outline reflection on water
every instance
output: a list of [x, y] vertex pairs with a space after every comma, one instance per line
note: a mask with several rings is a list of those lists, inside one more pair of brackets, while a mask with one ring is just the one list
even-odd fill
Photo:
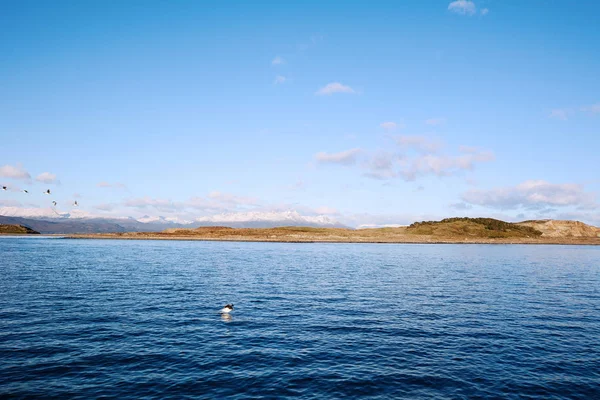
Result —
[[221, 317], [222, 321], [227, 322], [231, 322], [232, 320], [232, 316], [230, 314], [226, 313], [221, 313]]

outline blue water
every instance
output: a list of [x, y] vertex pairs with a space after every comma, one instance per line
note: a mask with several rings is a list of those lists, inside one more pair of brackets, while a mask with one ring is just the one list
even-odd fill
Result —
[[[362, 397], [385, 398], [600, 398], [600, 246], [308, 244], [74, 240], [29, 238], [0, 238], [0, 396], [59, 398], [149, 398], [278, 398], [292, 396], [317, 399]], [[229, 301], [236, 305], [230, 319], [222, 317], [217, 311]]]

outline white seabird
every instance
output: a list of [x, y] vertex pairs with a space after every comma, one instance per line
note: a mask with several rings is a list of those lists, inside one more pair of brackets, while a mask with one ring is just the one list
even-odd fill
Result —
[[233, 310], [234, 306], [233, 304], [227, 304], [220, 310], [222, 314], [223, 313], [229, 313]]

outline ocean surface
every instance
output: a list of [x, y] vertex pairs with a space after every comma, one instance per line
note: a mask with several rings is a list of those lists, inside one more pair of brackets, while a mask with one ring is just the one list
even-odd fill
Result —
[[[600, 246], [303, 244], [210, 242], [79, 240], [36, 237], [0, 238], [0, 397], [24, 398], [226, 398], [451, 398], [575, 398], [600, 399]], [[230, 317], [221, 316], [218, 310], [228, 302], [236, 306]]]

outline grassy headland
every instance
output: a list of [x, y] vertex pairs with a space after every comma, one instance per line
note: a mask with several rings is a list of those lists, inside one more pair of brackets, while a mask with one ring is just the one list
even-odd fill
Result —
[[[139, 232], [100, 234], [70, 235], [69, 238], [141, 239], [176, 240], [291, 242], [334, 242], [357, 243], [512, 243], [535, 244], [593, 244], [600, 245], [600, 229], [580, 223], [589, 229], [582, 236], [581, 229], [572, 232], [564, 226], [574, 224], [574, 221], [553, 221], [554, 226], [562, 227], [559, 237], [545, 225], [549, 221], [542, 221], [522, 223], [511, 223], [488, 218], [450, 218], [439, 221], [428, 221], [415, 223], [407, 227], [387, 228], [359, 229], [296, 227], [258, 228], [233, 228], [221, 226], [203, 227], [192, 229], [169, 229], [162, 232]], [[537, 225], [544, 225], [546, 231], [539, 229]]]
[[16, 234], [20, 235], [29, 234], [38, 234], [40, 233], [26, 226], [22, 225], [12, 225], [0, 224], [0, 234], [10, 234], [12, 235]]

